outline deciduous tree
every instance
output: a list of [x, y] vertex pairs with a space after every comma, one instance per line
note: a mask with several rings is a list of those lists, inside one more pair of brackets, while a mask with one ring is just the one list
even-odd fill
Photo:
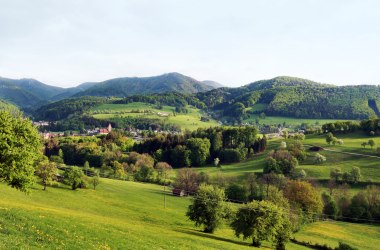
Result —
[[202, 184], [199, 188], [194, 197], [193, 202], [188, 208], [187, 215], [190, 220], [194, 221], [196, 226], [204, 226], [204, 232], [211, 233], [220, 225], [222, 221], [226, 214], [225, 194], [223, 190], [215, 186]]
[[14, 114], [14, 117], [9, 113], [4, 111], [0, 111], [0, 180], [5, 182], [11, 186], [22, 191], [28, 191], [30, 187], [34, 182], [34, 162], [41, 156], [41, 144], [37, 129], [32, 125], [31, 121], [23, 117], [19, 114]]
[[44, 190], [46, 190], [47, 185], [51, 185], [55, 182], [58, 171], [56, 164], [54, 162], [50, 162], [48, 161], [50, 160], [46, 159], [42, 161], [41, 161], [37, 167], [36, 171], [36, 175], [42, 179], [42, 183], [44, 187]]
[[270, 202], [266, 201], [253, 201], [244, 205], [239, 208], [235, 218], [231, 224], [232, 229], [234, 230], [237, 237], [242, 235], [244, 239], [251, 238], [253, 246], [259, 247], [262, 241], [269, 240], [275, 241], [278, 249], [284, 249], [285, 242], [289, 240], [291, 233], [290, 223], [288, 217], [290, 216], [282, 209]]

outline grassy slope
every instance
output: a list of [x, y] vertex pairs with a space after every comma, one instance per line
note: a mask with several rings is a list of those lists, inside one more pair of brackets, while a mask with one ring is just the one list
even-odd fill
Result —
[[312, 119], [294, 118], [290, 117], [272, 116], [268, 116], [267, 115], [265, 119], [260, 119], [258, 114], [254, 114], [256, 115], [251, 115], [250, 118], [243, 120], [243, 122], [248, 122], [255, 123], [257, 118], [259, 118], [259, 122], [260, 124], [271, 125], [275, 125], [282, 124], [285, 122], [287, 126], [292, 126], [290, 127], [299, 126], [304, 123], [304, 124], [315, 125], [321, 125], [327, 123], [335, 122], [338, 120], [330, 119]]
[[0, 189], [2, 196], [0, 200], [0, 249], [18, 248], [49, 248], [72, 249], [165, 249], [250, 249], [249, 242], [236, 238], [231, 230], [226, 228], [218, 230], [214, 235], [208, 235], [201, 232], [184, 216], [190, 199], [167, 196], [167, 209], [163, 207], [162, 186], [102, 179], [103, 181], [96, 191], [90, 190], [84, 190], [72, 191], [65, 188], [50, 188], [45, 192], [41, 190], [41, 185], [36, 187], [29, 196], [1, 184]]
[[[324, 151], [318, 152], [327, 157], [327, 161], [321, 165], [314, 165], [314, 157], [315, 153], [308, 151], [309, 155], [308, 159], [300, 164], [299, 168], [304, 169], [307, 173], [309, 177], [320, 179], [330, 179], [330, 172], [332, 168], [339, 167], [344, 171], [350, 171], [355, 166], [360, 167], [362, 176], [362, 181], [366, 181], [370, 180], [380, 182], [379, 159], [362, 156], [344, 154], [337, 152]], [[269, 141], [268, 148], [265, 152], [259, 155], [255, 155], [254, 159], [234, 164], [224, 164], [220, 169], [213, 166], [209, 166], [200, 168], [195, 168], [199, 171], [206, 172], [213, 176], [218, 174], [222, 174], [228, 177], [235, 177], [239, 179], [243, 178], [247, 172], [262, 172], [267, 154], [271, 149], [278, 148], [281, 139], [273, 139]], [[345, 141], [343, 146], [327, 146], [324, 140], [324, 136], [306, 136], [305, 145], [307, 144], [320, 145], [326, 148], [342, 151], [355, 153], [359, 153], [371, 155], [376, 155], [374, 149], [363, 149], [360, 145], [362, 141], [366, 141], [370, 138], [374, 139], [380, 147], [380, 137], [370, 137], [360, 134], [353, 134], [351, 135], [337, 136]]]
[[[307, 139], [304, 144], [308, 144], [319, 145], [325, 148], [342, 151], [360, 153], [364, 154], [377, 155], [375, 149], [380, 146], [380, 136], [369, 136], [363, 133], [351, 133], [349, 134], [339, 134], [335, 135], [338, 139], [342, 139], [345, 143], [342, 145], [337, 145], [335, 146], [331, 145], [327, 145], [325, 139], [325, 135], [311, 135], [307, 136]], [[361, 143], [366, 142], [372, 138], [376, 144], [372, 150], [368, 145], [365, 149], [361, 145]]]
[[342, 241], [360, 249], [364, 249], [371, 250], [379, 249], [380, 239], [380, 226], [359, 224], [339, 222], [329, 221], [331, 222], [318, 222], [311, 224], [307, 226], [300, 232], [296, 234], [295, 238], [300, 241], [312, 242], [313, 243], [326, 244], [333, 247], [337, 247], [339, 241]]
[[[95, 108], [90, 111], [94, 117], [100, 119], [104, 119], [116, 117], [135, 117], [154, 118], [158, 118], [166, 121], [169, 123], [177, 124], [183, 129], [187, 129], [194, 130], [200, 127], [207, 127], [214, 126], [218, 125], [215, 120], [211, 120], [208, 122], [203, 122], [199, 120], [202, 114], [199, 109], [187, 106], [189, 112], [186, 114], [176, 114], [176, 116], [173, 116], [173, 112], [175, 109], [175, 107], [168, 106], [164, 106], [162, 110], [156, 109], [153, 105], [139, 102], [134, 103], [124, 104], [104, 104]], [[141, 111], [146, 110], [152, 111], [152, 113], [132, 113], [132, 110], [137, 110], [137, 109]], [[169, 117], [163, 117], [156, 114], [160, 112], [169, 114]]]
[[[333, 152], [325, 150], [319, 153], [327, 157], [327, 161], [321, 165], [314, 165], [312, 156], [307, 161], [303, 162], [301, 167], [311, 176], [318, 178], [325, 179], [329, 178], [330, 170], [335, 167], [339, 167], [344, 171], [349, 171], [355, 166], [360, 167], [362, 176], [364, 181], [370, 180], [378, 182], [380, 181], [380, 173], [378, 170], [378, 164], [380, 159], [363, 156], [344, 154], [337, 152]], [[353, 134], [337, 135], [338, 138], [343, 139], [344, 144], [339, 146], [327, 145], [325, 141], [325, 136], [321, 135], [317, 136], [315, 135], [306, 137], [305, 144], [318, 145], [331, 150], [354, 153], [379, 156], [376, 154], [375, 149], [371, 149], [367, 146], [366, 150], [361, 147], [361, 143], [370, 139], [374, 139], [377, 145], [380, 145], [380, 136], [372, 137], [359, 133], [355, 133]]]
[[[253, 249], [249, 245], [249, 241], [244, 241], [235, 237], [232, 231], [226, 227], [218, 230], [212, 235], [201, 233], [185, 216], [186, 208], [190, 202], [189, 198], [180, 198], [167, 195], [167, 208], [163, 209], [163, 202], [162, 187], [157, 185], [102, 179], [102, 183], [96, 191], [86, 190], [70, 191], [66, 187], [50, 188], [46, 191], [41, 191], [41, 186], [37, 185], [30, 195], [26, 195], [0, 183], [0, 190], [2, 194], [0, 201], [0, 249], [41, 248], [80, 249], [217, 249]], [[380, 243], [380, 232], [379, 227], [346, 223], [321, 222], [310, 225], [295, 236], [298, 239], [337, 245], [339, 240], [343, 240], [366, 249], [372, 249]], [[289, 243], [289, 249], [305, 249], [307, 248]], [[263, 249], [270, 247], [270, 243], [265, 243]]]

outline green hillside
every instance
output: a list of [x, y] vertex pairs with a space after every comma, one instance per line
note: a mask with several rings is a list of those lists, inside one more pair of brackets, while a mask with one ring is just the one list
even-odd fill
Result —
[[[267, 116], [280, 116], [300, 118], [327, 119], [363, 119], [378, 115], [378, 103], [377, 101], [380, 97], [380, 86], [374, 86], [363, 85], [353, 86], [338, 86], [322, 84], [303, 79], [292, 77], [277, 77], [272, 79], [255, 82], [239, 88], [222, 88], [210, 91], [206, 93], [198, 93], [197, 97], [222, 117], [228, 117], [232, 120], [242, 120], [250, 118], [253, 115], [264, 112]], [[261, 109], [254, 108], [259, 106]]]
[[[366, 182], [370, 181], [380, 183], [380, 173], [378, 167], [378, 163], [380, 159], [380, 155], [376, 152], [375, 148], [380, 146], [380, 136], [370, 137], [360, 133], [351, 134], [337, 135], [338, 139], [343, 139], [344, 144], [339, 146], [327, 145], [324, 136], [307, 135], [303, 145], [317, 145], [327, 149], [319, 152], [327, 158], [326, 162], [320, 165], [314, 164], [315, 152], [308, 151], [308, 158], [304, 161], [300, 162], [299, 168], [305, 170], [308, 177], [318, 180], [329, 180], [331, 169], [338, 167], [344, 171], [348, 171], [355, 167], [359, 167], [362, 175], [362, 181]], [[244, 179], [247, 173], [261, 173], [266, 163], [267, 154], [270, 150], [278, 148], [282, 139], [276, 138], [268, 141], [268, 148], [264, 153], [256, 155], [250, 160], [233, 164], [224, 164], [220, 169], [213, 166], [198, 168], [195, 169], [200, 172], [205, 172], [215, 176], [222, 174], [229, 178], [238, 179]], [[377, 145], [372, 150], [368, 145], [365, 149], [361, 145], [362, 142], [366, 142], [370, 139], [373, 139]], [[375, 158], [370, 156], [378, 157]]]
[[124, 97], [139, 94], [149, 94], [171, 92], [176, 92], [188, 94], [207, 91], [213, 89], [214, 87], [178, 73], [169, 73], [163, 75], [151, 77], [130, 77], [113, 79], [98, 83], [88, 89], [77, 94], [74, 96], [105, 96]]
[[207, 127], [219, 125], [215, 120], [211, 119], [208, 121], [201, 121], [201, 117], [204, 116], [203, 112], [195, 107], [187, 106], [185, 108], [187, 113], [177, 113], [175, 107], [171, 106], [164, 106], [160, 109], [151, 104], [139, 102], [134, 102], [127, 104], [104, 104], [94, 107], [87, 113], [92, 115], [95, 119], [111, 120], [114, 118], [118, 118], [127, 119], [131, 118], [152, 119], [157, 119], [166, 123], [174, 124], [178, 126], [183, 130], [187, 129], [194, 130], [200, 127]]
[[5, 78], [0, 77], [0, 99], [3, 99], [13, 103], [22, 108], [30, 108], [41, 104], [45, 102], [50, 98], [65, 91], [63, 88], [56, 87], [45, 84], [33, 79], [23, 79], [17, 80]]
[[[249, 242], [235, 237], [233, 232], [225, 226], [218, 230], [212, 235], [203, 233], [188, 220], [185, 215], [187, 207], [190, 203], [190, 198], [183, 198], [173, 197], [168, 192], [166, 207], [164, 209], [162, 186], [130, 182], [102, 179], [102, 183], [98, 187], [96, 191], [90, 189], [73, 191], [64, 186], [43, 191], [41, 185], [36, 185], [31, 194], [27, 195], [4, 185], [0, 184], [2, 196], [0, 200], [0, 249], [35, 249], [39, 248], [60, 249], [116, 249], [120, 248], [135, 249], [252, 249]], [[313, 242], [327, 243], [335, 247], [340, 239], [362, 249], [376, 249], [380, 238], [380, 232], [379, 227], [346, 223], [319, 222], [310, 225], [299, 233], [295, 235], [297, 240], [309, 240]], [[289, 249], [308, 249], [289, 242]], [[271, 248], [271, 243], [264, 243], [263, 249]], [[328, 229], [333, 230], [337, 233], [326, 235]], [[362, 235], [359, 237], [350, 237], [358, 234]]]
[[[64, 89], [50, 86], [34, 80], [28, 79], [16, 80], [0, 78], [0, 99], [5, 99], [23, 108], [38, 107], [48, 102], [57, 101], [67, 98], [89, 96], [126, 98], [125, 103], [140, 101], [145, 98], [144, 102], [152, 103], [160, 102], [164, 105], [168, 105], [164, 99], [169, 98], [172, 106], [179, 106], [173, 105], [173, 98], [178, 98], [177, 104], [181, 106], [190, 104], [213, 113], [215, 119], [232, 123], [255, 120], [260, 114], [264, 114], [268, 117], [281, 117], [309, 119], [345, 119], [354, 120], [380, 116], [380, 87], [372, 85], [344, 86], [327, 85], [300, 78], [282, 76], [267, 80], [262, 80], [237, 88], [227, 88], [211, 81], [202, 82], [178, 73], [169, 73], [163, 75], [151, 77], [129, 77], [112, 79], [102, 82], [85, 83], [73, 88]], [[177, 96], [173, 95], [174, 92], [179, 94]]]

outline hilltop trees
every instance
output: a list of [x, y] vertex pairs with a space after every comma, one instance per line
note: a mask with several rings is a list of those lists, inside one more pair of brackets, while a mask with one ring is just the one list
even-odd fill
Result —
[[38, 159], [41, 154], [41, 148], [40, 139], [37, 131], [29, 120], [24, 118], [19, 114], [12, 115], [4, 111], [0, 111], [0, 180], [5, 182], [13, 187], [26, 192], [34, 182], [34, 174], [35, 170], [33, 166], [34, 162]]

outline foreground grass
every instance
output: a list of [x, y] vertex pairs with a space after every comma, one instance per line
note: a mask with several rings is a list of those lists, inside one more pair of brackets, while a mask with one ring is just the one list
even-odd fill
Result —
[[359, 224], [348, 223], [342, 222], [337, 222], [332, 221], [328, 222], [318, 222], [311, 224], [307, 226], [300, 232], [296, 234], [295, 238], [299, 241], [311, 242], [312, 243], [326, 244], [332, 247], [338, 247], [338, 241], [342, 241], [360, 249], [374, 249], [372, 250], [379, 249], [380, 243], [380, 226], [373, 225]]
[[[42, 248], [57, 249], [252, 249], [249, 242], [235, 237], [233, 232], [225, 226], [211, 235], [203, 233], [188, 220], [185, 215], [186, 210], [191, 200], [187, 198], [181, 198], [168, 195], [166, 209], [163, 205], [163, 198], [162, 187], [157, 185], [102, 179], [102, 183], [96, 191], [89, 189], [85, 190], [71, 191], [65, 187], [53, 188], [43, 191], [41, 186], [37, 185], [30, 195], [26, 195], [0, 183], [0, 249], [38, 249]], [[296, 239], [330, 244], [335, 246], [342, 239], [363, 249], [369, 249], [380, 244], [380, 236], [379, 227], [346, 223], [338, 223], [340, 230], [344, 230], [344, 234], [335, 227], [335, 223], [321, 222], [310, 225], [296, 235]], [[289, 242], [288, 249], [308, 249]], [[268, 249], [272, 245], [268, 243], [264, 243], [263, 249]]]
[[84, 190], [72, 191], [66, 188], [50, 188], [46, 191], [41, 191], [42, 187], [37, 185], [29, 196], [1, 184], [0, 188], [0, 249], [40, 248], [75, 249], [217, 249], [236, 249], [249, 248], [249, 242], [236, 238], [231, 230], [227, 228], [222, 228], [212, 235], [202, 233], [184, 216], [191, 199], [167, 196], [167, 208], [163, 207], [163, 200], [162, 187], [157, 185], [102, 179], [102, 183], [96, 191], [88, 189]]

